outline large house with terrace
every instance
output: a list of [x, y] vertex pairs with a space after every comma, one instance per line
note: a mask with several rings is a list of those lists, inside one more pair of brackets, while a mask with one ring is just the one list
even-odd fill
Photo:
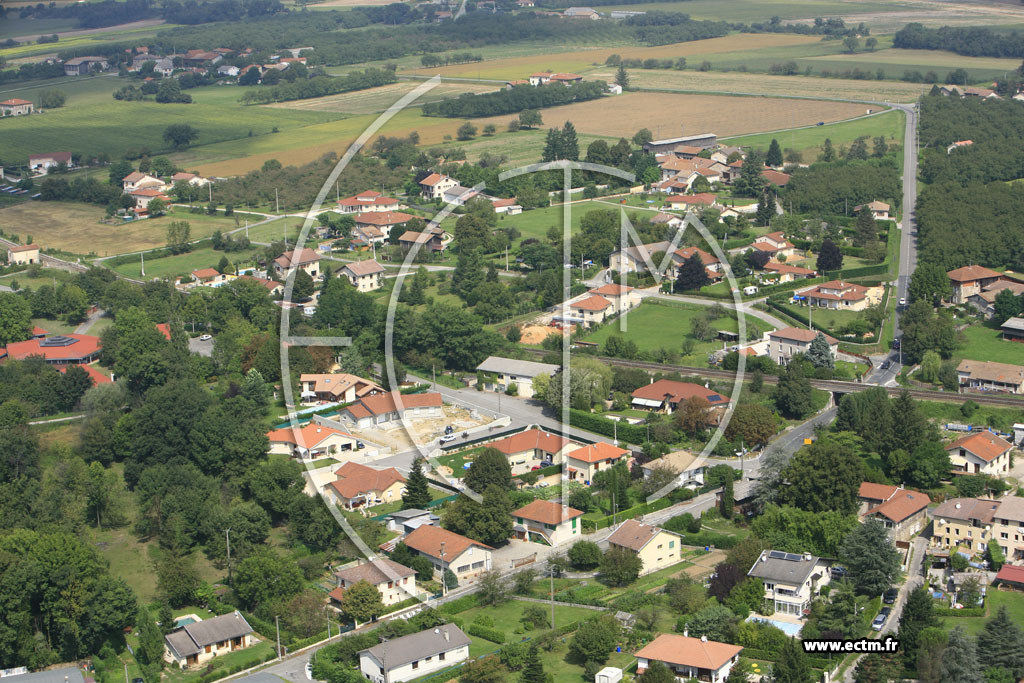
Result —
[[389, 238], [393, 229], [403, 225], [414, 218], [411, 214], [395, 211], [368, 211], [359, 214], [355, 219], [355, 224], [357, 228], [363, 229], [371, 227], [377, 229], [385, 238]]
[[418, 182], [425, 197], [432, 199], [441, 199], [446, 191], [459, 185], [458, 181], [448, 176], [436, 173], [432, 173]]
[[599, 287], [589, 290], [590, 294], [602, 297], [610, 302], [614, 313], [622, 313], [637, 305], [640, 301], [633, 287], [614, 283], [608, 283]]
[[805, 616], [809, 611], [811, 601], [820, 593], [822, 587], [830, 582], [830, 574], [827, 562], [809, 553], [799, 554], [765, 549], [748, 572], [749, 577], [762, 579], [764, 586], [764, 596], [766, 603], [774, 606], [774, 612], [781, 614], [799, 617]]
[[278, 278], [284, 280], [297, 268], [303, 270], [315, 280], [320, 276], [319, 262], [321, 257], [314, 249], [303, 248], [299, 250], [288, 250], [274, 260], [273, 267]]
[[838, 280], [833, 280], [799, 292], [807, 301], [810, 306], [826, 308], [834, 310], [863, 311], [871, 305], [872, 298], [869, 294], [869, 288], [859, 284]]
[[794, 255], [796, 251], [795, 246], [786, 239], [782, 231], [778, 231], [759, 236], [755, 239], [752, 245], [753, 249], [769, 254], [772, 258], [778, 260], [780, 256], [788, 259]]

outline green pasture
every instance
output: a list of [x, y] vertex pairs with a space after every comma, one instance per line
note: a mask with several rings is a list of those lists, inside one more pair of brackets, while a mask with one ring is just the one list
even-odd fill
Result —
[[[254, 255], [259, 252], [259, 247], [239, 252], [227, 253], [206, 247], [184, 254], [154, 259], [146, 259], [145, 264], [145, 279], [172, 277], [188, 274], [195, 270], [208, 267], [215, 267], [222, 256], [226, 256], [232, 264], [243, 264], [251, 260]], [[113, 270], [123, 275], [134, 278], [142, 278], [139, 260], [134, 260], [128, 263], [113, 266]]]
[[885, 136], [893, 144], [902, 145], [904, 130], [904, 116], [901, 111], [893, 110], [884, 113], [848, 121], [790, 130], [734, 137], [723, 139], [727, 144], [748, 147], [767, 149], [773, 138], [778, 140], [781, 146], [786, 149], [794, 149], [804, 154], [805, 163], [814, 161], [820, 152], [826, 138], [831, 140], [836, 149], [843, 145], [847, 146], [859, 137], [866, 136], [872, 137]]
[[1024, 365], [1024, 344], [1001, 339], [1001, 331], [987, 324], [976, 324], [968, 327], [960, 333], [963, 343], [954, 355], [958, 359], [966, 359], [982, 361], [991, 361], [1015, 365]]
[[784, 19], [808, 19], [819, 17], [901, 11], [922, 11], [913, 5], [900, 3], [868, 2], [839, 2], [832, 0], [804, 0], [731, 0], [727, 4], [717, 0], [693, 0], [685, 2], [653, 2], [636, 5], [602, 6], [599, 11], [626, 10], [683, 12], [695, 18], [735, 22], [754, 22], [765, 21], [776, 15]]

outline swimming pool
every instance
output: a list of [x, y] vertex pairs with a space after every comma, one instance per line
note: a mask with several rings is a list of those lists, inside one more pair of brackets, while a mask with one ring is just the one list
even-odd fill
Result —
[[195, 618], [191, 616], [185, 616], [178, 618], [175, 622], [175, 626], [179, 627], [198, 622]]
[[788, 636], [798, 636], [803, 625], [784, 621], [772, 619], [752, 614], [745, 620], [752, 622], [762, 622], [776, 627], [783, 631]]

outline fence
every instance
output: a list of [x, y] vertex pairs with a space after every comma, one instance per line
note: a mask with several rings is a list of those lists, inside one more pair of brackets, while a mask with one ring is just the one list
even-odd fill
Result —
[[617, 514], [595, 519], [584, 517], [582, 523], [583, 533], [591, 533], [597, 530], [611, 526], [619, 521], [623, 521], [627, 519], [634, 519], [648, 513], [664, 509], [671, 506], [673, 503], [668, 497], [664, 497], [650, 503], [645, 503], [620, 511]]

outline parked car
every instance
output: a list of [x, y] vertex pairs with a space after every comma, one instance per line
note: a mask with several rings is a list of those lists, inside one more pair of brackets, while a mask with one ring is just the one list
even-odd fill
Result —
[[830, 571], [832, 578], [837, 579], [842, 579], [848, 574], [848, 570], [844, 567], [839, 565], [834, 565], [836, 566], [831, 567]]
[[312, 662], [310, 661], [305, 664], [304, 670], [307, 680], [313, 680], [312, 673]]
[[452, 425], [447, 425], [445, 428], [445, 434], [450, 434], [454, 432]]
[[439, 442], [443, 444], [451, 442], [456, 440], [456, 435], [448, 433], [439, 438]]
[[893, 605], [897, 599], [898, 593], [898, 588], [891, 588], [883, 593], [883, 603], [886, 605]]
[[201, 341], [207, 341], [212, 339], [212, 335], [208, 334], [204, 334], [199, 337], [200, 342]]
[[891, 612], [891, 608], [887, 607], [883, 607], [875, 618], [872, 623], [872, 629], [876, 631], [881, 631], [888, 617]]
[[901, 347], [901, 339], [897, 338], [893, 340], [892, 344], [892, 348], [895, 350], [899, 350]]
[[899, 300], [899, 306], [904, 307], [902, 306], [906, 306], [907, 302], [906, 298], [902, 296]]
[[531, 466], [531, 471], [536, 471], [542, 469], [540, 465], [536, 465], [532, 467]]
[[892, 364], [892, 361], [887, 359], [887, 360], [883, 361], [883, 362], [880, 367], [882, 370], [886, 370], [890, 368]]
[[365, 444], [361, 441], [356, 440], [356, 450], [361, 450], [365, 448]]

